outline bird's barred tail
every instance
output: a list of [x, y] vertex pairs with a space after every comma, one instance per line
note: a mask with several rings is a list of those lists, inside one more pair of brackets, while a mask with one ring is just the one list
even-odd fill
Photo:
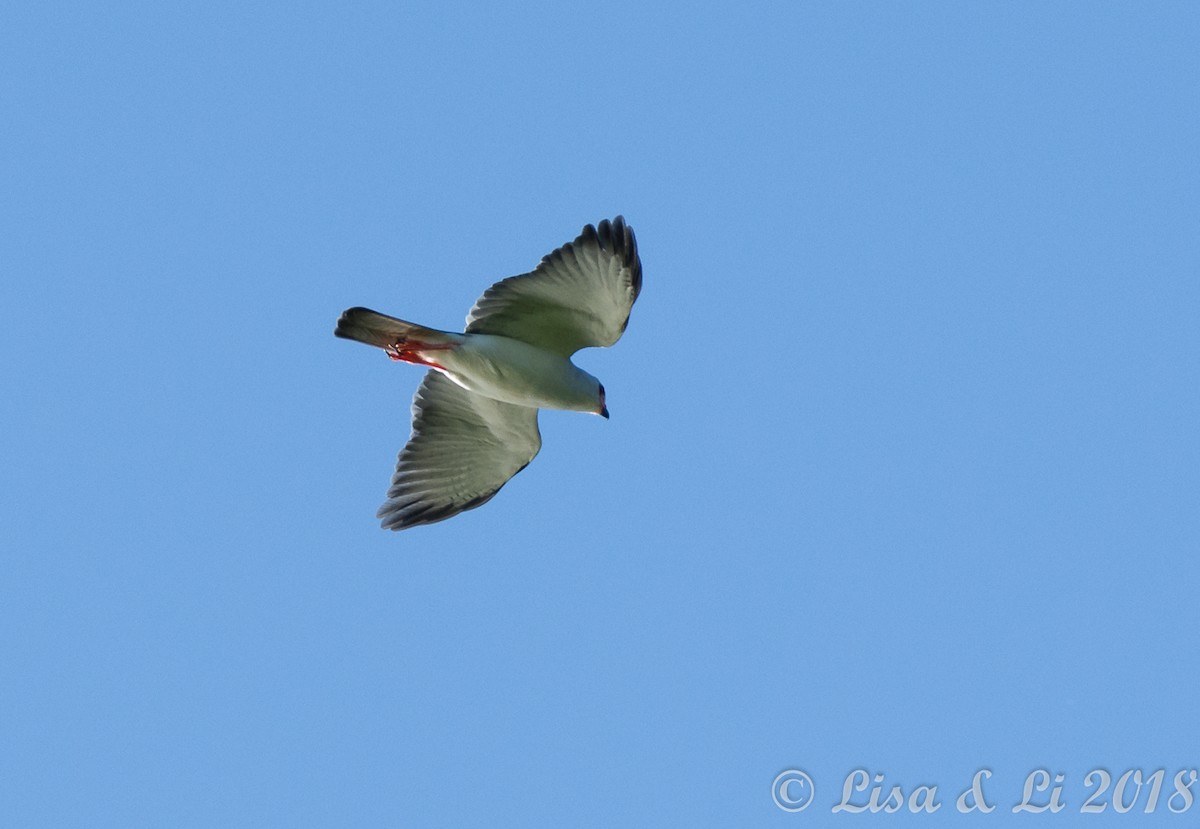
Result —
[[462, 336], [415, 324], [385, 315], [363, 307], [355, 307], [345, 311], [339, 319], [334, 334], [339, 337], [364, 343], [386, 349], [393, 349], [411, 343], [428, 347], [449, 346], [455, 344]]

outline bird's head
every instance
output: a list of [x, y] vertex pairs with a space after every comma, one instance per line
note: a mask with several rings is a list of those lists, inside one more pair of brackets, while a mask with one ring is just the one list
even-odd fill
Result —
[[606, 396], [604, 387], [602, 383], [598, 383], [598, 397], [599, 407], [596, 413], [606, 419], [609, 419], [609, 413], [606, 404]]

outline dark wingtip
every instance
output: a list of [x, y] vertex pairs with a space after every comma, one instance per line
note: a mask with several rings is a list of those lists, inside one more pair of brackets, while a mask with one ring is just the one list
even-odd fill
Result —
[[640, 293], [642, 286], [642, 270], [634, 231], [626, 222], [623, 216], [619, 214], [611, 220], [602, 220], [595, 229], [590, 225], [584, 228], [583, 236], [594, 234], [602, 248], [608, 250], [621, 257], [623, 266], [630, 269], [635, 302]]
[[[626, 222], [623, 216], [619, 214], [611, 220], [606, 219], [601, 221], [595, 231], [599, 244], [606, 249], [621, 257], [622, 265], [630, 270], [630, 281], [633, 293], [632, 302], [636, 302], [641, 292], [643, 283], [641, 262], [637, 247], [636, 237], [632, 228]], [[629, 321], [628, 315], [620, 328], [625, 331]], [[592, 225], [587, 225], [584, 235], [593, 230]]]

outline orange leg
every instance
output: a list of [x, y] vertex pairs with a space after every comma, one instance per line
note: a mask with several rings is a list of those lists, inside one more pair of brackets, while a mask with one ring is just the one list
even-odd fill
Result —
[[399, 340], [384, 349], [391, 360], [426, 366], [444, 370], [444, 367], [430, 359], [421, 352], [429, 351], [450, 350], [456, 347], [455, 343], [437, 344], [420, 343], [407, 340]]

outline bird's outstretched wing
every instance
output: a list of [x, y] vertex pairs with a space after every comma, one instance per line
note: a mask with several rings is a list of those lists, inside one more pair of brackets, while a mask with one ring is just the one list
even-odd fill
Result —
[[533, 272], [498, 281], [479, 298], [467, 317], [466, 333], [494, 334], [517, 339], [567, 357], [583, 347], [613, 345], [625, 330], [632, 306], [639, 295], [642, 281], [641, 266], [633, 230], [619, 217], [585, 227], [578, 238], [547, 255]]
[[396, 530], [440, 521], [488, 502], [505, 483], [527, 465], [540, 449], [541, 441], [537, 423], [537, 409], [505, 403], [467, 391], [433, 369], [427, 373], [413, 400], [413, 427], [411, 437], [400, 454], [387, 499], [378, 512], [384, 528]]

